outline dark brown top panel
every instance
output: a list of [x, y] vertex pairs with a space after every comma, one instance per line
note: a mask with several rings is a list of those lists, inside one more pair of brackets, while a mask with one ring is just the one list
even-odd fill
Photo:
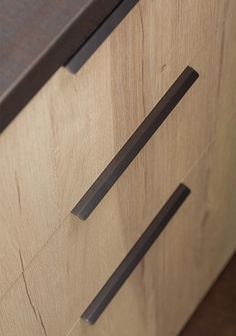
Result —
[[77, 50], [121, 1], [119, 0], [63, 0], [1, 0], [0, 9], [0, 133], [34, 95], [46, 82], [60, 66], [62, 66]]

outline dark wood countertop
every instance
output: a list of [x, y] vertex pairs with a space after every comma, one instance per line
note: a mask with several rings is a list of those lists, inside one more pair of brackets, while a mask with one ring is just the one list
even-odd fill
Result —
[[1, 0], [0, 9], [0, 133], [34, 95], [46, 82], [53, 74], [61, 66], [81, 47], [86, 40], [121, 1], [116, 0], [15, 0]]

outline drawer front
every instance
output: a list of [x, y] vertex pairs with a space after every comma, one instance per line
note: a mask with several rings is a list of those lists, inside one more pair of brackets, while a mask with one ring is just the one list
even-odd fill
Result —
[[[207, 7], [203, 1], [144, 1], [139, 3], [75, 77], [62, 68], [34, 98], [10, 126], [1, 134], [0, 141], [1, 160], [0, 165], [1, 198], [0, 206], [1, 246], [0, 298], [15, 281], [22, 271], [21, 260], [26, 267], [64, 220], [74, 206], [168, 89], [187, 65], [191, 64], [194, 54], [202, 47], [217, 25], [221, 24], [223, 6], [214, 1], [209, 0]], [[191, 166], [211, 137], [211, 131], [206, 125], [211, 124], [212, 112], [205, 113], [201, 105], [197, 116], [195, 110], [190, 114], [187, 110], [187, 104], [192, 105], [204, 95], [204, 103], [212, 109], [214, 98], [214, 91], [208, 101], [207, 92], [202, 87], [215, 81], [216, 70], [212, 71], [207, 64], [192, 64], [202, 72], [200, 81], [160, 131], [148, 148], [136, 161], [130, 169], [129, 178], [126, 174], [122, 181], [130, 180], [126, 193], [129, 200], [129, 209], [121, 200], [112, 202], [112, 211], [128, 221], [141, 215], [135, 213], [135, 206], [147, 207], [146, 216], [149, 221], [156, 211], [156, 204], [131, 197], [136, 191], [133, 187], [135, 180], [139, 179], [140, 191], [154, 186], [151, 176], [159, 180], [164, 171], [166, 177], [171, 171], [168, 161], [170, 156], [172, 163], [180, 155], [178, 169], [180, 175]], [[145, 166], [149, 161], [153, 161], [153, 170], [145, 183]], [[163, 199], [172, 191], [161, 185], [159, 192]], [[191, 148], [182, 148], [184, 139], [181, 134], [185, 134], [189, 144], [193, 141]], [[195, 122], [200, 131], [193, 138], [192, 133]], [[119, 193], [124, 189], [121, 182], [114, 191]], [[218, 57], [218, 50], [212, 49], [212, 57]], [[167, 156], [160, 167], [160, 158]], [[154, 190], [150, 190], [150, 195], [157, 196]], [[99, 212], [93, 218], [99, 221]], [[208, 72], [211, 74], [208, 84]], [[131, 174], [137, 168], [138, 173]], [[186, 158], [186, 149], [189, 153]]]

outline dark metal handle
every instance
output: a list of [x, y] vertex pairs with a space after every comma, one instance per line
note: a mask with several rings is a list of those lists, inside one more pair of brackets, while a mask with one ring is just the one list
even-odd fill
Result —
[[126, 143], [85, 194], [71, 212], [83, 220], [87, 219], [92, 212], [129, 165], [136, 156], [164, 121], [170, 113], [189, 89], [199, 76], [197, 72], [190, 67], [187, 67], [166, 93], [156, 106], [150, 113]]
[[184, 184], [180, 184], [157, 215], [138, 240], [124, 259], [100, 291], [82, 315], [81, 318], [90, 324], [94, 324], [121, 287], [147, 252], [171, 219], [183, 203], [190, 193], [190, 190]]
[[139, 0], [122, 0], [112, 12], [96, 30], [85, 42], [82, 46], [77, 52], [68, 62], [65, 66], [72, 74], [75, 74], [84, 64], [97, 49], [102, 43], [111, 33], [126, 16]]

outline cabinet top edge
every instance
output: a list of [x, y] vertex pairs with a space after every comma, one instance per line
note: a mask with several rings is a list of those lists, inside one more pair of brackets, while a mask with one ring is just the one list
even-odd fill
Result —
[[16, 0], [2, 0], [0, 14], [0, 132], [2, 132], [6, 127], [37, 92], [47, 81], [83, 44], [86, 40], [107, 17], [122, 0], [24, 0], [20, 1]]

